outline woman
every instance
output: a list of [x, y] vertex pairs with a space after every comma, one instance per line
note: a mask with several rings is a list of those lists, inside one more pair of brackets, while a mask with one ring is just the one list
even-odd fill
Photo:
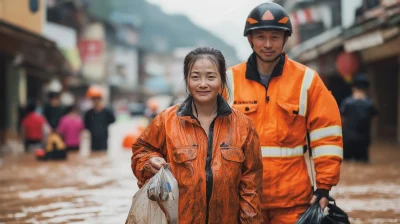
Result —
[[57, 128], [58, 133], [60, 133], [63, 137], [68, 150], [75, 150], [79, 149], [80, 141], [80, 132], [84, 129], [84, 125], [82, 119], [79, 114], [78, 114], [76, 105], [73, 105], [66, 108], [66, 115], [64, 115], [61, 119]]
[[179, 186], [179, 223], [261, 223], [262, 219], [260, 211], [260, 199], [262, 175], [262, 164], [259, 140], [252, 121], [245, 115], [231, 108], [221, 95], [226, 85], [226, 69], [225, 60], [221, 52], [213, 48], [202, 47], [194, 50], [185, 57], [184, 64], [184, 77], [189, 96], [181, 105], [171, 107], [158, 115], [133, 146], [132, 169], [138, 180], [139, 188], [147, 181], [167, 162], [171, 164], [171, 168]]

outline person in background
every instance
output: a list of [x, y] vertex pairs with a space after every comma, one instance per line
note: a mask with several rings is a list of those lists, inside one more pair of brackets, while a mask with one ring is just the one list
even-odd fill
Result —
[[238, 111], [231, 108], [221, 95], [226, 85], [226, 68], [224, 56], [219, 50], [208, 47], [200, 47], [190, 52], [184, 59], [184, 78], [189, 95], [183, 103], [169, 108], [160, 113], [143, 133], [132, 147], [132, 171], [137, 178], [139, 187], [143, 186], [166, 162], [170, 163], [173, 174], [179, 184], [179, 223], [260, 223], [262, 219], [260, 208], [260, 199], [262, 175], [262, 165], [259, 139], [252, 121], [246, 116]]
[[149, 99], [146, 104], [146, 109], [144, 115], [147, 119], [148, 119], [149, 123], [157, 116], [158, 112], [159, 105], [157, 101], [154, 99]]
[[55, 131], [58, 126], [59, 122], [61, 118], [64, 114], [64, 110], [61, 104], [60, 97], [60, 93], [58, 92], [50, 91], [48, 94], [49, 103], [47, 103], [43, 109], [43, 114], [46, 119], [52, 130], [53, 131]]
[[67, 113], [61, 119], [57, 128], [57, 131], [63, 138], [67, 148], [67, 150], [75, 150], [79, 149], [80, 141], [80, 132], [84, 129], [84, 125], [82, 120], [79, 114], [78, 114], [76, 105], [71, 105], [73, 106], [68, 106], [65, 111]]
[[46, 122], [45, 118], [41, 115], [36, 112], [35, 113], [36, 107], [36, 103], [32, 102], [30, 102], [27, 106], [26, 111], [26, 115], [22, 120], [21, 125], [21, 129], [22, 135], [24, 139], [25, 152], [28, 152], [30, 147], [34, 145], [41, 145], [44, 137], [44, 133]]
[[108, 140], [108, 126], [115, 122], [115, 117], [113, 112], [109, 109], [105, 108], [102, 101], [103, 99], [103, 91], [99, 87], [93, 86], [88, 89], [87, 93], [87, 97], [91, 99], [93, 103], [93, 108], [86, 112], [84, 119], [85, 128], [88, 129], [91, 134], [91, 146], [92, 150], [107, 150]]
[[371, 143], [371, 125], [372, 119], [379, 113], [367, 95], [369, 84], [367, 77], [363, 74], [359, 74], [354, 79], [352, 85], [352, 95], [344, 100], [340, 108], [343, 121], [344, 156], [345, 161], [354, 159], [357, 161], [368, 163], [369, 161], [369, 147]]

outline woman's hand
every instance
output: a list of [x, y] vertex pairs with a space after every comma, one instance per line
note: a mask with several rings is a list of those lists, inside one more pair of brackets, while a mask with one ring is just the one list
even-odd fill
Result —
[[154, 174], [156, 174], [162, 166], [164, 166], [166, 163], [165, 159], [161, 157], [153, 157], [146, 163], [145, 168], [145, 169], [153, 173]]

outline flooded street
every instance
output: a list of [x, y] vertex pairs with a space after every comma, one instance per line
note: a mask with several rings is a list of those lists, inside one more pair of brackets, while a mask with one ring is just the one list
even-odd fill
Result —
[[0, 223], [14, 224], [21, 223], [38, 223], [42, 224], [59, 223], [124, 223], [131, 205], [132, 198], [138, 188], [130, 167], [131, 150], [121, 149], [122, 138], [141, 122], [140, 118], [130, 121], [117, 123], [111, 126], [109, 144], [113, 147], [107, 152], [96, 152], [91, 154], [89, 158], [81, 158], [78, 152], [68, 153], [68, 161], [36, 161], [33, 154], [22, 154], [10, 155], [3, 158], [0, 167]]
[[331, 194], [336, 200], [338, 206], [348, 213], [351, 218], [352, 223], [371, 223], [375, 224], [400, 223], [400, 165], [399, 161], [400, 155], [400, 147], [393, 144], [389, 144], [384, 142], [374, 144], [371, 150], [371, 164], [363, 164], [347, 162], [343, 163], [341, 171], [341, 177], [338, 186], [332, 189]]
[[[120, 139], [135, 123], [123, 124], [119, 124], [113, 129], [111, 143], [116, 147], [108, 152], [92, 153], [89, 158], [81, 158], [78, 153], [69, 153], [68, 161], [60, 162], [44, 162], [36, 161], [32, 154], [9, 155], [2, 158], [0, 169], [0, 223], [44, 223], [124, 223], [130, 207], [132, 197], [137, 190], [136, 181], [130, 169], [130, 161], [131, 151], [120, 149]], [[400, 223], [400, 164], [398, 160], [400, 156], [400, 149], [387, 144], [375, 144], [372, 153], [372, 164], [343, 163], [341, 179], [338, 187], [334, 188], [331, 193], [337, 200], [337, 204], [350, 215], [352, 223]]]
[[85, 160], [79, 158], [77, 153], [71, 154], [67, 162], [38, 162], [28, 155], [23, 158], [7, 161], [0, 170], [1, 181], [0, 188], [0, 223], [123, 223], [129, 210], [131, 199], [138, 188], [134, 177], [129, 167], [130, 151], [125, 157], [111, 162], [105, 153], [98, 153]]

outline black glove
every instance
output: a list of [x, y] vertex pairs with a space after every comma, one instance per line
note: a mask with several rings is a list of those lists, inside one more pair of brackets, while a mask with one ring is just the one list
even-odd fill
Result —
[[314, 195], [317, 196], [318, 201], [319, 200], [323, 197], [329, 198], [329, 190], [323, 189], [318, 189], [314, 191]]

